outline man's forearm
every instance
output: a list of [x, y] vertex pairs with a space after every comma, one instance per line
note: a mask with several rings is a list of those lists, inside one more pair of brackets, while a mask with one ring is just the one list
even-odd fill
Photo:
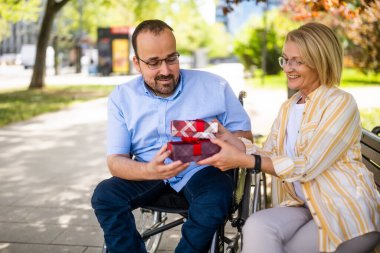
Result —
[[252, 141], [253, 139], [253, 135], [251, 131], [237, 131], [233, 132], [233, 135], [237, 137], [243, 137], [247, 139]]
[[127, 155], [109, 155], [107, 158], [107, 162], [110, 173], [114, 176], [117, 177], [124, 179], [140, 181], [141, 180], [145, 180], [149, 179], [149, 176], [145, 168], [146, 163], [138, 162], [133, 160]]
[[237, 138], [232, 138], [231, 143], [232, 144], [240, 150], [245, 153], [246, 152], [245, 145], [239, 138], [240, 137], [246, 138], [247, 139], [251, 141], [253, 140], [253, 136], [251, 132], [252, 131], [235, 131], [237, 132], [233, 132], [233, 136]]

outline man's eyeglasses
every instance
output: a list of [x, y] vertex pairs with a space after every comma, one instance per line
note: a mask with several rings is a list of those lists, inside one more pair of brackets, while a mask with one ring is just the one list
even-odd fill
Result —
[[284, 67], [288, 64], [290, 68], [296, 68], [303, 64], [304, 64], [304, 63], [296, 59], [290, 59], [290, 60], [283, 57], [279, 57], [279, 64], [281, 68], [286, 68]]
[[147, 65], [149, 69], [153, 70], [157, 69], [161, 67], [163, 60], [168, 65], [173, 65], [178, 63], [178, 61], [180, 54], [178, 53], [174, 53], [176, 54], [171, 55], [166, 58], [162, 59], [155, 59], [147, 61], [145, 61], [137, 57], [137, 59], [141, 61]]

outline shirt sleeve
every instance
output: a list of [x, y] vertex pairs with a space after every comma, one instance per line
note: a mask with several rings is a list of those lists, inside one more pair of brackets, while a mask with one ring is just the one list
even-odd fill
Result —
[[125, 116], [122, 109], [120, 107], [119, 90], [119, 86], [110, 94], [108, 101], [108, 114], [107, 137], [107, 155], [116, 154], [130, 154], [131, 143], [131, 139], [129, 131], [125, 120]]
[[321, 118], [319, 122], [315, 122], [310, 125], [310, 129], [304, 129], [304, 132], [301, 131], [301, 136], [306, 135], [307, 141], [307, 145], [303, 147], [303, 151], [299, 156], [292, 159], [286, 156], [271, 156], [273, 162], [274, 168], [279, 178], [288, 182], [293, 182], [297, 180], [304, 181], [310, 181], [324, 171], [329, 168], [341, 158], [355, 142], [359, 138], [360, 132], [360, 118], [356, 103], [352, 96], [348, 92], [338, 96], [330, 97], [324, 107], [320, 108], [321, 112]]
[[220, 122], [231, 132], [238, 131], [251, 131], [251, 123], [248, 115], [239, 101], [229, 84], [225, 81], [224, 89], [225, 107], [225, 112], [217, 117]]

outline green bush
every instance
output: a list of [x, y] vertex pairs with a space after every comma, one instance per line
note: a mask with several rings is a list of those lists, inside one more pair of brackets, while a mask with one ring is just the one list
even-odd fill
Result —
[[[247, 37], [243, 37], [235, 40], [234, 45], [234, 52], [236, 56], [240, 59], [246, 70], [250, 70], [252, 66], [254, 66], [261, 68], [262, 64], [263, 57], [263, 47], [265, 34], [263, 33], [265, 32], [263, 28], [250, 28], [252, 29], [247, 29], [243, 32], [247, 33]], [[266, 66], [266, 73], [271, 75], [279, 73], [281, 69], [278, 63], [278, 58], [281, 54], [281, 48], [277, 46], [277, 37], [275, 29], [271, 26], [268, 30], [266, 34]]]
[[370, 108], [368, 109], [364, 109], [360, 110], [360, 118], [361, 116], [362, 127], [370, 131], [375, 127], [378, 126], [380, 126], [380, 108]]

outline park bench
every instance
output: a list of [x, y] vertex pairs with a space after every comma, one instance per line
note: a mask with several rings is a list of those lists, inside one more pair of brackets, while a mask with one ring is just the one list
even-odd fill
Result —
[[[362, 129], [361, 147], [362, 157], [363, 162], [366, 166], [374, 175], [374, 180], [377, 187], [378, 191], [380, 191], [380, 137], [378, 136], [380, 133], [380, 126], [376, 126], [371, 132], [365, 129]], [[380, 251], [380, 242], [376, 248], [374, 252]]]
[[362, 129], [361, 147], [362, 155], [363, 162], [366, 166], [374, 175], [375, 184], [376, 184], [378, 190], [380, 191], [380, 138], [378, 135], [380, 132], [380, 127], [375, 127], [371, 132], [365, 129]]

